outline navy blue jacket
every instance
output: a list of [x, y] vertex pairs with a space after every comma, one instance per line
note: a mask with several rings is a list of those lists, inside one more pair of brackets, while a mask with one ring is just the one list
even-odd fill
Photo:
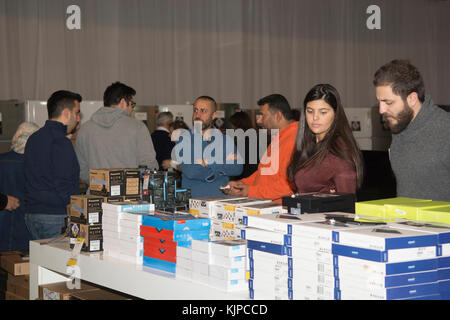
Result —
[[30, 136], [25, 147], [25, 177], [26, 181], [25, 188], [25, 202], [27, 214], [51, 214], [66, 215], [66, 207], [70, 202], [70, 196], [79, 194], [79, 181], [80, 167], [71, 141], [66, 137], [67, 133], [67, 127], [61, 123], [56, 121], [47, 120], [43, 127]]
[[160, 170], [162, 169], [161, 165], [163, 160], [171, 159], [171, 154], [172, 150], [175, 145], [175, 143], [171, 141], [171, 139], [169, 136], [169, 132], [168, 132], [161, 130], [155, 130], [151, 135], [152, 140], [153, 144], [156, 154], [156, 159], [158, 163]]
[[28, 250], [28, 243], [31, 238], [31, 236], [26, 226], [24, 218], [25, 211], [24, 208], [24, 196], [25, 180], [23, 166], [24, 156], [11, 150], [11, 151], [0, 155], [0, 193], [13, 196], [19, 199], [20, 205], [17, 209], [11, 212], [5, 210], [1, 211], [2, 207], [0, 205], [0, 251], [21, 250]]

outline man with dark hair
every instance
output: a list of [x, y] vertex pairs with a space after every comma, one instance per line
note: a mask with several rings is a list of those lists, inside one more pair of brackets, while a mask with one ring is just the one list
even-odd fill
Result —
[[170, 112], [160, 112], [157, 116], [156, 123], [157, 127], [155, 131], [151, 134], [152, 141], [155, 149], [156, 155], [156, 159], [158, 163], [160, 170], [169, 168], [171, 161], [171, 153], [173, 148], [175, 144], [171, 141], [170, 134], [170, 126], [173, 121], [173, 114]]
[[131, 117], [132, 111], [136, 104], [134, 98], [136, 91], [132, 88], [120, 82], [115, 82], [107, 88], [104, 94], [104, 106], [96, 111], [92, 116], [90, 120], [83, 124], [78, 135], [76, 145], [76, 152], [80, 166], [80, 177], [82, 181], [89, 183], [89, 169], [116, 168], [137, 168], [141, 165], [144, 165], [151, 169], [158, 167], [155, 157], [155, 152], [148, 128], [144, 123]]
[[281, 203], [281, 197], [291, 195], [293, 187], [287, 176], [287, 168], [290, 162], [294, 149], [295, 141], [299, 123], [294, 120], [290, 106], [286, 98], [279, 94], [273, 94], [259, 100], [260, 112], [262, 116], [258, 118], [257, 123], [267, 130], [279, 130], [272, 139], [272, 142], [263, 156], [258, 166], [258, 170], [249, 177], [238, 181], [232, 181], [227, 184], [231, 187], [225, 193], [236, 196], [244, 196], [268, 199]]
[[425, 94], [424, 82], [418, 69], [406, 60], [393, 60], [380, 68], [375, 74], [373, 82], [376, 89], [376, 96], [379, 103], [379, 110], [385, 124], [393, 133], [391, 146], [389, 151], [391, 164], [397, 181], [397, 196], [419, 198], [444, 201], [450, 201], [450, 144], [447, 140], [450, 136], [450, 115], [435, 105], [430, 96]]
[[57, 237], [64, 226], [64, 219], [66, 215], [66, 207], [70, 202], [70, 196], [79, 194], [79, 165], [71, 142], [67, 136], [75, 131], [80, 121], [80, 104], [82, 97], [78, 94], [68, 91], [57, 91], [51, 95], [47, 102], [47, 106], [49, 118], [43, 127], [30, 136], [26, 144], [24, 156], [25, 180], [25, 193], [24, 198], [26, 214], [25, 219], [28, 228], [34, 240]]
[[[223, 195], [220, 188], [228, 183], [230, 176], [236, 176], [242, 173], [242, 164], [237, 164], [238, 155], [232, 138], [213, 127], [213, 121], [216, 116], [217, 105], [214, 99], [208, 96], [202, 96], [195, 99], [193, 110], [193, 119], [194, 127], [192, 132], [185, 131], [181, 139], [175, 147], [172, 153], [174, 158], [177, 162], [182, 173], [182, 187], [191, 189], [192, 197], [211, 197]], [[178, 153], [182, 149], [182, 156]], [[231, 150], [229, 154], [227, 150]]]

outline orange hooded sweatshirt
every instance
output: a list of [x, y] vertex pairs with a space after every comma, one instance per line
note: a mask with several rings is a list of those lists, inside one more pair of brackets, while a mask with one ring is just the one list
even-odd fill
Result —
[[[299, 122], [293, 122], [278, 133], [278, 147], [276, 144], [276, 138], [272, 139], [272, 143], [269, 145], [258, 166], [258, 170], [247, 178], [240, 180], [244, 183], [249, 186], [248, 191], [248, 197], [262, 198], [272, 200], [281, 203], [281, 197], [292, 195], [295, 187], [288, 179], [287, 174], [287, 168], [290, 162], [292, 154], [294, 150], [295, 143]], [[271, 156], [273, 153], [273, 159]]]

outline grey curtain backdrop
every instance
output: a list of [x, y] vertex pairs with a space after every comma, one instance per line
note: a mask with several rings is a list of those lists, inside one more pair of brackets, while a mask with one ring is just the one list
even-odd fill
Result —
[[[275, 92], [284, 94], [294, 107], [299, 107], [307, 91], [317, 83], [331, 83], [339, 89], [346, 107], [368, 107], [376, 104], [372, 76], [378, 67], [394, 58], [408, 58], [420, 69], [425, 79], [427, 89], [437, 103], [450, 104], [450, 40], [450, 1], [442, 0], [155, 0], [0, 0], [0, 99], [21, 99], [46, 100], [54, 90], [67, 89], [81, 93], [85, 100], [101, 100], [106, 86], [118, 80], [133, 86], [137, 91], [136, 101], [140, 104], [184, 104], [203, 94], [212, 95], [218, 102], [238, 102], [245, 108], [256, 108], [256, 101], [263, 96]], [[66, 26], [67, 7], [74, 4], [81, 8], [81, 30], [68, 30]], [[374, 4], [381, 8], [381, 30], [370, 30], [366, 27], [367, 7]]]

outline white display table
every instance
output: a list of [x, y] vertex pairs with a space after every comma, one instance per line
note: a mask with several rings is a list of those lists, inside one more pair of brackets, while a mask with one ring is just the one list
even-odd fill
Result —
[[[183, 279], [177, 278], [172, 274], [130, 263], [106, 256], [101, 253], [82, 253], [77, 263], [80, 271], [80, 279], [134, 296], [145, 299], [166, 300], [235, 300], [249, 299], [249, 290], [229, 293], [198, 283]], [[38, 285], [66, 281], [68, 277], [66, 264], [70, 257], [71, 252], [68, 238], [48, 244], [41, 244], [49, 240], [30, 241], [30, 299], [35, 300], [38, 296]]]

